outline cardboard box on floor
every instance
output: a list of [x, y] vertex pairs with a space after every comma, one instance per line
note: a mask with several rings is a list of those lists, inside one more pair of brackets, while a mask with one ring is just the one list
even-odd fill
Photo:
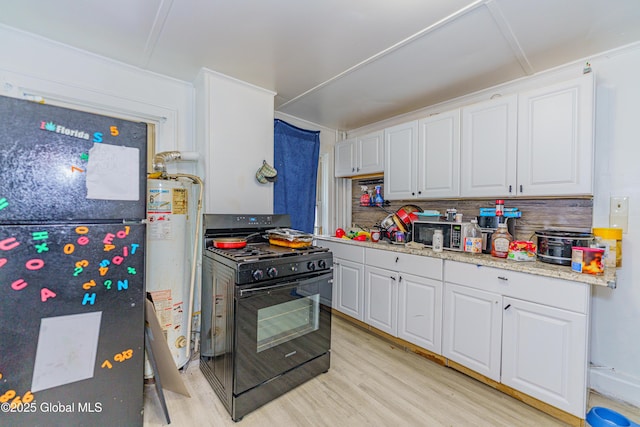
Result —
[[149, 339], [151, 350], [155, 358], [158, 372], [154, 372], [155, 375], [160, 377], [162, 388], [190, 397], [190, 395], [184, 383], [181, 378], [175, 363], [172, 357], [167, 343], [156, 315], [153, 303], [148, 299], [146, 299], [145, 321], [151, 332]]

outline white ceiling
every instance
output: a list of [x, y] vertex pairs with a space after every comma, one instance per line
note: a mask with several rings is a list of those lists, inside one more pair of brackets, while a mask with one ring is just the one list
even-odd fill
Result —
[[332, 128], [348, 130], [511, 80], [640, 40], [640, 0], [249, 0], [0, 0], [0, 23], [142, 68], [191, 82], [202, 66], [276, 92], [275, 110]]

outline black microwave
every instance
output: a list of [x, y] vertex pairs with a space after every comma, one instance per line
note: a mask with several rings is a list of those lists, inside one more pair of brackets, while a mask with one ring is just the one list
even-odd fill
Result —
[[441, 230], [443, 234], [443, 248], [447, 250], [459, 251], [463, 251], [463, 231], [466, 224], [464, 223], [429, 221], [422, 221], [418, 220], [413, 222], [412, 239], [415, 242], [420, 243], [428, 247], [432, 247], [433, 243], [434, 230]]

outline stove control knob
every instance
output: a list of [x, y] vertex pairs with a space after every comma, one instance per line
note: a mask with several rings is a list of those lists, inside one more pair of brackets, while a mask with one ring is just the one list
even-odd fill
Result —
[[325, 260], [319, 260], [318, 263], [318, 267], [321, 269], [325, 269], [327, 267], [326, 264]]
[[252, 273], [253, 279], [257, 281], [262, 279], [264, 275], [263, 271], [259, 269], [257, 269]]
[[311, 271], [314, 271], [316, 266], [315, 267], [315, 263], [312, 261], [311, 261], [307, 263], [307, 269]]
[[271, 267], [267, 269], [267, 275], [271, 278], [275, 278], [278, 274], [278, 270], [274, 267]]

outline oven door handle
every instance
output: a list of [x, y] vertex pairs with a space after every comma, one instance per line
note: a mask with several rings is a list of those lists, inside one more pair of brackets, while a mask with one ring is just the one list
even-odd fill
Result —
[[333, 273], [328, 273], [320, 275], [307, 278], [288, 282], [279, 284], [256, 288], [242, 289], [238, 292], [240, 297], [244, 297], [249, 295], [253, 293], [260, 292], [278, 290], [295, 287], [303, 285], [307, 282], [312, 282], [322, 280], [327, 277], [331, 278]]

